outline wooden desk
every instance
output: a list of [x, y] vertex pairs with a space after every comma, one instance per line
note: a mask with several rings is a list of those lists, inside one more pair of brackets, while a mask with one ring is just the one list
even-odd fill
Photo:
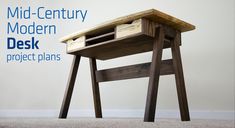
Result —
[[[95, 112], [96, 118], [102, 118], [102, 112], [100, 99], [99, 84], [101, 82], [144, 77], [149, 77], [149, 82], [145, 110], [144, 121], [150, 122], [154, 121], [158, 88], [159, 79], [160, 75], [167, 75], [174, 74], [176, 82], [181, 118], [182, 121], [189, 121], [190, 119], [185, 86], [183, 72], [180, 50], [179, 46], [181, 45], [181, 33], [195, 29], [195, 26], [176, 18], [156, 10], [152, 9], [122, 17], [116, 19], [102, 24], [89, 29], [71, 34], [62, 38], [61, 41], [67, 44], [67, 53], [74, 55], [74, 57], [63, 102], [60, 113], [59, 118], [66, 118], [68, 111], [73, 90], [77, 72], [81, 56], [89, 58], [90, 64]], [[139, 53], [147, 52], [149, 51], [153, 51], [152, 58], [152, 62], [109, 69], [102, 70], [98, 70], [96, 64], [96, 59], [102, 60], [106, 60]], [[162, 51], [167, 48], [171, 48], [172, 54], [172, 59], [162, 60]]]

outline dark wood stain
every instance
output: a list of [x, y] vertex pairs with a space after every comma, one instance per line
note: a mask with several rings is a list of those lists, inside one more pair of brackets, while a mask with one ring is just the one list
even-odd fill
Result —
[[81, 56], [74, 56], [71, 68], [70, 74], [69, 74], [67, 86], [65, 92], [64, 97], [60, 111], [59, 118], [66, 118], [68, 113], [68, 111], [70, 104], [71, 99], [73, 91], [76, 78], [78, 69]]
[[[147, 77], [149, 76], [150, 68], [151, 63], [143, 63], [141, 64], [133, 65], [121, 67], [109, 69], [96, 71], [96, 77], [97, 82], [102, 82], [118, 80], [129, 79], [136, 78]], [[163, 60], [161, 63], [160, 75], [169, 75], [174, 73], [172, 59], [168, 59], [170, 60]]]
[[162, 27], [159, 27], [154, 40], [153, 47], [153, 51], [152, 60], [150, 68], [150, 74], [149, 79], [148, 90], [147, 94], [145, 110], [144, 121], [147, 122], [153, 122], [155, 117], [156, 106], [158, 89], [160, 73], [161, 62], [162, 56], [163, 47], [165, 35], [164, 31]]
[[181, 119], [183, 121], [189, 121], [190, 119], [188, 105], [186, 92], [184, 78], [183, 72], [183, 68], [182, 63], [180, 50], [179, 46], [180, 42], [180, 33], [178, 32], [174, 40], [172, 40], [172, 48], [171, 46], [173, 61], [173, 65], [175, 73], [176, 86], [177, 90], [179, 104]]
[[92, 58], [89, 58], [90, 64], [91, 78], [92, 82], [93, 98], [94, 102], [95, 114], [96, 118], [102, 118], [102, 112], [101, 105], [100, 96], [99, 85], [98, 81], [97, 83], [96, 80], [97, 82], [95, 73], [97, 70], [96, 59]]

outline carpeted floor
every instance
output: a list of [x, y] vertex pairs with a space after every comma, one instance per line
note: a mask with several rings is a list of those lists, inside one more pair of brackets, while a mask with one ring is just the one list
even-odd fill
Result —
[[234, 120], [195, 120], [184, 122], [179, 121], [181, 120], [175, 119], [158, 119], [154, 122], [145, 122], [144, 123], [142, 119], [101, 119], [87, 118], [84, 118], [80, 119], [0, 119], [0, 128], [234, 128]]

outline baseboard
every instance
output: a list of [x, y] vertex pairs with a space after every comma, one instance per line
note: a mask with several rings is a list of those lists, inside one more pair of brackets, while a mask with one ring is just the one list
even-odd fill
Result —
[[[23, 117], [34, 117], [32, 118], [43, 117], [54, 118], [58, 117], [59, 111], [60, 110], [53, 110], [55, 109], [47, 110], [49, 109], [43, 110], [17, 110], [13, 109], [15, 110], [0, 110], [0, 118]], [[190, 111], [191, 120], [192, 119], [217, 119], [230, 120], [234, 120], [235, 111]], [[107, 118], [112, 117], [121, 118], [119, 117], [130, 118], [143, 118], [144, 114], [144, 110], [138, 109], [132, 109], [134, 110], [128, 109], [107, 109], [103, 110], [103, 117], [107, 117]], [[89, 109], [85, 109], [81, 110], [70, 110], [68, 114], [69, 119], [70, 118], [79, 117], [94, 117], [94, 111]], [[156, 114], [156, 118], [180, 118], [180, 116], [179, 111], [173, 110], [158, 110]]]

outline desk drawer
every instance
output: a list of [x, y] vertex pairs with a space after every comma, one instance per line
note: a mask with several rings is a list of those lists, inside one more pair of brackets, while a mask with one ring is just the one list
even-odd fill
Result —
[[85, 36], [81, 36], [83, 37], [80, 37], [76, 39], [75, 40], [71, 39], [67, 41], [67, 52], [70, 52], [75, 50], [86, 46], [85, 41]]
[[142, 18], [143, 19], [138, 19], [128, 23], [117, 25], [115, 30], [116, 30], [115, 34], [115, 38], [120, 38], [128, 36], [135, 34], [142, 33], [152, 37], [154, 37], [155, 31], [155, 23], [149, 20]]
[[129, 24], [125, 24], [117, 25], [116, 30], [116, 36], [114, 37], [119, 38], [124, 37], [130, 35], [142, 32], [142, 21], [143, 23], [142, 19], [137, 19], [139, 20], [136, 20]]
[[128, 38], [129, 38], [129, 36], [141, 35], [142, 34], [150, 37], [154, 37], [155, 33], [155, 22], [153, 22], [147, 19], [141, 18], [143, 19], [139, 19], [127, 22], [127, 23], [116, 25], [114, 25], [108, 28], [96, 30], [89, 33], [86, 33], [84, 36], [73, 38], [67, 41], [67, 53], [72, 53], [78, 50], [84, 49], [86, 46], [90, 46], [105, 42], [110, 41], [108, 42], [113, 41], [117, 39]]

